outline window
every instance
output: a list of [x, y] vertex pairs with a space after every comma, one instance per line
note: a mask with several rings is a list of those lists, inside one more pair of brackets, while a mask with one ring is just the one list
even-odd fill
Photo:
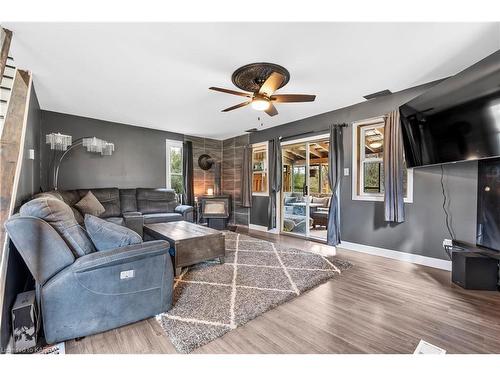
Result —
[[[361, 121], [353, 124], [353, 182], [352, 199], [357, 200], [383, 201], [384, 197], [384, 165], [383, 161], [384, 145], [384, 129], [385, 121], [384, 117], [379, 117], [373, 119]], [[412, 187], [413, 171], [408, 170], [405, 165], [403, 176], [404, 199], [406, 203], [411, 203], [413, 199]]]
[[167, 166], [166, 175], [166, 184], [167, 188], [173, 189], [179, 194], [183, 194], [183, 186], [182, 163], [182, 142], [170, 140], [166, 140], [166, 162]]
[[305, 181], [305, 167], [304, 165], [302, 166], [293, 166], [293, 172], [292, 176], [293, 186], [293, 192], [298, 192], [303, 193], [304, 189]]
[[268, 142], [262, 142], [264, 143], [254, 144], [252, 148], [252, 195], [268, 195]]

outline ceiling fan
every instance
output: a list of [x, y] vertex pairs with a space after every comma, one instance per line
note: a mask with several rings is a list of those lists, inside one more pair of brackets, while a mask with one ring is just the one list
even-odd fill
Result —
[[247, 92], [241, 92], [223, 88], [215, 87], [208, 88], [212, 90], [248, 98], [248, 100], [244, 102], [222, 110], [222, 112], [227, 112], [250, 105], [256, 110], [263, 111], [270, 116], [274, 116], [279, 113], [273, 103], [311, 102], [315, 100], [316, 95], [296, 94], [273, 94], [289, 82], [290, 76], [289, 72], [283, 67], [279, 65], [270, 63], [252, 63], [239, 68], [232, 75], [232, 82], [239, 88]]

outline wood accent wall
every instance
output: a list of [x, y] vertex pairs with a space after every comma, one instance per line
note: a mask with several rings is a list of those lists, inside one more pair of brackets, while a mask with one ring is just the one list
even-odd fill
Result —
[[241, 206], [241, 170], [243, 151], [243, 147], [249, 144], [249, 135], [243, 135], [222, 141], [206, 138], [190, 136], [184, 136], [186, 141], [191, 141], [193, 145], [193, 165], [194, 187], [194, 195], [198, 197], [206, 194], [208, 188], [214, 188], [214, 170], [204, 171], [198, 166], [198, 159], [200, 155], [207, 154], [214, 158], [218, 161], [222, 162], [222, 193], [231, 195], [232, 199], [232, 208], [230, 218], [231, 224], [248, 225], [249, 221], [249, 209]]
[[230, 223], [234, 224], [247, 226], [249, 223], [249, 208], [241, 207], [241, 173], [243, 158], [243, 150], [245, 146], [249, 144], [249, 135], [245, 134], [240, 136], [224, 140], [223, 143], [223, 153], [222, 157], [223, 161], [222, 168], [222, 193], [232, 195], [232, 209], [230, 217]]
[[191, 136], [185, 136], [184, 140], [192, 142], [193, 150], [193, 168], [194, 190], [194, 196], [198, 197], [206, 194], [208, 188], [214, 188], [214, 172], [212, 169], [205, 171], [200, 168], [198, 164], [198, 158], [203, 154], [207, 154], [209, 155], [219, 162], [222, 162], [222, 141], [206, 138]]

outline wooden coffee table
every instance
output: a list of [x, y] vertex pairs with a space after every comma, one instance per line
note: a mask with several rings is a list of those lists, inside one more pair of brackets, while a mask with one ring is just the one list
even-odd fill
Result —
[[183, 221], [149, 224], [144, 226], [144, 234], [156, 240], [165, 240], [169, 242], [175, 253], [172, 256], [175, 274], [177, 277], [181, 272], [181, 268], [208, 260], [218, 258], [221, 263], [224, 263], [225, 251], [225, 238], [223, 233], [214, 229], [189, 222]]

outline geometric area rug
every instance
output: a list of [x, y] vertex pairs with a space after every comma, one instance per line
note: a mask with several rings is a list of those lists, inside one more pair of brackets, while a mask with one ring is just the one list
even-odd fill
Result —
[[286, 247], [267, 241], [232, 232], [225, 232], [226, 255], [224, 265], [216, 261], [205, 262], [185, 269], [174, 281], [174, 298], [173, 307], [167, 312], [159, 314], [156, 318], [178, 352], [187, 353], [218, 338], [273, 308], [330, 279], [340, 275], [343, 271], [353, 266], [348, 262], [339, 260], [334, 257], [326, 257], [297, 249]]

